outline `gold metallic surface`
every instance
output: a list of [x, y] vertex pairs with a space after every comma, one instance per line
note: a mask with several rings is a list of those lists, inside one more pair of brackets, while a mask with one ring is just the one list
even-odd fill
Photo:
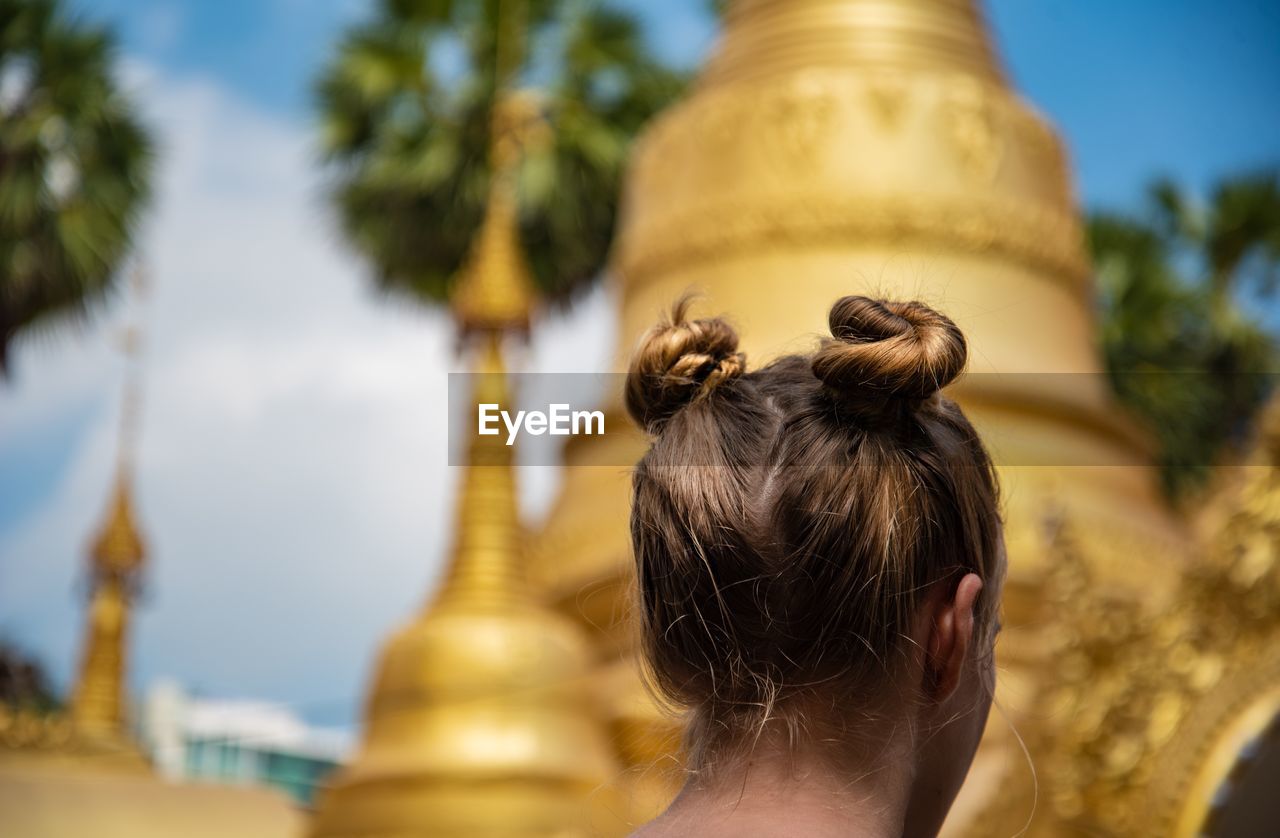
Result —
[[[501, 436], [473, 436], [463, 469], [451, 559], [444, 581], [429, 608], [391, 638], [382, 654], [369, 695], [363, 744], [357, 758], [322, 796], [310, 834], [317, 836], [572, 836], [617, 831], [613, 790], [603, 786], [617, 772], [589, 681], [591, 649], [583, 630], [571, 619], [537, 602], [526, 579], [525, 540], [519, 521], [511, 448]], [[498, 167], [484, 225], [456, 291], [455, 312], [461, 328], [480, 340], [479, 355], [473, 376], [473, 403], [512, 404], [500, 350], [503, 333], [527, 325], [532, 298], [517, 240], [507, 172]], [[509, 168], [514, 159], [499, 147], [494, 156]]]
[[[1106, 834], [1184, 834], [1172, 819], [1205, 799], [1240, 718], [1258, 719], [1276, 678], [1259, 655], [1263, 644], [1220, 608], [1255, 587], [1224, 588], [1223, 579], [1275, 561], [1276, 530], [1256, 527], [1226, 577], [1158, 494], [1146, 434], [1123, 417], [1110, 392], [1096, 348], [1091, 276], [1065, 150], [1049, 123], [1007, 86], [976, 2], [965, 0], [741, 0], [731, 5], [721, 41], [691, 95], [653, 121], [633, 156], [614, 256], [622, 303], [617, 365], [670, 301], [691, 286], [703, 292], [703, 311], [728, 314], [740, 329], [750, 364], [812, 346], [832, 300], [851, 292], [921, 299], [951, 314], [970, 340], [970, 375], [952, 389], [993, 451], [1005, 490], [1010, 572], [1006, 593], [999, 701], [976, 766], [946, 827], [946, 834], [1016, 834], [1031, 808], [1013, 792], [1030, 772], [1009, 724], [1043, 750], [1031, 756], [1040, 767], [1045, 836], [1076, 822]], [[591, 467], [642, 451], [640, 438], [573, 441], [563, 493], [535, 547], [532, 573], [548, 599], [594, 628], [601, 652], [600, 683], [612, 683], [628, 649], [629, 551], [625, 524], [629, 481], [618, 469]], [[1171, 814], [1153, 831], [1126, 832], [1119, 825], [1161, 808]], [[1268, 501], [1239, 501], [1222, 520], [1237, 520], [1243, 509], [1280, 503], [1273, 487], [1251, 490]], [[1065, 566], [1091, 581], [1080, 594], [1059, 595]], [[632, 749], [619, 754], [630, 770], [643, 770], [647, 757]], [[1180, 657], [1193, 636], [1206, 644], [1192, 665]], [[658, 711], [623, 713], [613, 705], [617, 728]], [[1070, 723], [1044, 707], [1051, 693]], [[1140, 786], [1165, 796], [1136, 803]]]

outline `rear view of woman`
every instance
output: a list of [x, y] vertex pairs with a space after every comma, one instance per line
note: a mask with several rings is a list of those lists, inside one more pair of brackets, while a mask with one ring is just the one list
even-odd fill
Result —
[[986, 450], [960, 409], [938, 391], [960, 375], [968, 356], [963, 335], [947, 317], [922, 304], [845, 297], [829, 311], [831, 335], [812, 355], [787, 357], [749, 371], [732, 328], [721, 319], [687, 319], [685, 301], [642, 340], [626, 382], [628, 410], [653, 439], [634, 476], [632, 539], [637, 566], [645, 662], [657, 691], [687, 714], [688, 780], [667, 812], [640, 830], [641, 836], [926, 836], [936, 834], [971, 764], [991, 704], [996, 616], [1005, 561], [995, 476]]

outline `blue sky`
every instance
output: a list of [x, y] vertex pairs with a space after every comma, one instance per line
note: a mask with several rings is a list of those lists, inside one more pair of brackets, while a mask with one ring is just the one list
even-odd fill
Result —
[[[316, 722], [348, 723], [355, 718], [372, 651], [421, 601], [439, 569], [452, 514], [439, 394], [449, 369], [449, 324], [438, 314], [390, 306], [369, 293], [361, 265], [339, 247], [323, 213], [313, 164], [309, 83], [343, 27], [368, 12], [369, 3], [349, 0], [74, 0], [87, 16], [115, 23], [146, 117], [160, 130], [163, 156], [155, 206], [140, 244], [157, 286], [147, 305], [148, 335], [138, 477], [139, 504], [154, 559], [134, 644], [134, 686], [164, 675], [218, 695], [244, 695], [287, 702]], [[1083, 200], [1089, 207], [1134, 207], [1148, 178], [1160, 172], [1200, 190], [1221, 175], [1280, 161], [1280, 5], [1272, 2], [999, 0], [988, 9], [1013, 84], [1057, 124], [1069, 147]], [[86, 539], [98, 521], [110, 476], [122, 367], [110, 349], [124, 312], [114, 309], [68, 335], [65, 330], [18, 346], [14, 382], [0, 387], [0, 633], [35, 651], [65, 685], [78, 645], [83, 611], [75, 595]], [[588, 371], [612, 350], [607, 290], [589, 299], [568, 328], [544, 328], [532, 347], [528, 370]], [[672, 61], [695, 66], [713, 42], [714, 30], [700, 0], [627, 0], [643, 16], [655, 46]], [[555, 496], [548, 469], [525, 469], [538, 475], [521, 488], [533, 517]]]
[[[1118, 3], [1095, 0], [993, 0], [986, 8], [1014, 84], [1059, 125], [1073, 154], [1083, 199], [1088, 206], [1132, 206], [1144, 183], [1155, 173], [1168, 173], [1194, 188], [1203, 188], [1221, 174], [1278, 161], [1280, 151], [1280, 4], [1263, 0], [1128, 0]], [[211, 0], [181, 3], [174, 0], [97, 0], [81, 5], [96, 18], [115, 21], [127, 51], [172, 72], [211, 75], [258, 104], [305, 118], [309, 116], [309, 82], [343, 26], [368, 14], [372, 2], [356, 0]], [[655, 48], [670, 61], [692, 67], [714, 41], [714, 26], [701, 0], [625, 0], [643, 18]]]

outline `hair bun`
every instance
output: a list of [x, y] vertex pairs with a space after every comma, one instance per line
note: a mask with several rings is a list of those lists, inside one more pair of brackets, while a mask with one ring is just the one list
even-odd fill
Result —
[[964, 368], [967, 358], [967, 347], [962, 331], [947, 317], [920, 302], [896, 302], [876, 300], [861, 296], [847, 296], [837, 301], [829, 313], [829, 324], [833, 338], [825, 342], [812, 358], [812, 372], [832, 391], [845, 401], [861, 405], [869, 412], [881, 411], [893, 400], [923, 401], [954, 380]]
[[626, 384], [626, 407], [635, 421], [651, 433], [655, 433], [683, 407], [706, 396], [718, 385], [739, 375], [745, 370], [745, 356], [738, 350], [738, 335], [727, 322], [719, 318], [689, 320], [685, 318], [692, 299], [686, 295], [676, 302], [669, 318], [665, 318], [645, 335], [631, 361]]

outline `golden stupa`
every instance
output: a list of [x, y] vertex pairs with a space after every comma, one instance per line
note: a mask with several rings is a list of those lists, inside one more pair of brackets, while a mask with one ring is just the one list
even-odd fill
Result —
[[[706, 310], [728, 313], [740, 328], [752, 364], [813, 343], [831, 300], [851, 292], [925, 300], [952, 315], [971, 341], [971, 372], [953, 391], [992, 448], [1005, 487], [1009, 560], [997, 711], [946, 834], [1016, 834], [1039, 805], [1029, 834], [1195, 835], [1249, 737], [1259, 736], [1275, 714], [1277, 601], [1274, 447], [1257, 485], [1223, 501], [1226, 525], [1201, 542], [1157, 491], [1147, 436], [1124, 418], [1109, 391], [1095, 340], [1091, 274], [1065, 151], [1052, 126], [1008, 85], [975, 0], [737, 0], [729, 4], [721, 39], [690, 95], [651, 123], [633, 154], [613, 263], [621, 301], [618, 369], [643, 330], [684, 290], [698, 288]], [[629, 621], [628, 473], [611, 465], [638, 458], [643, 443], [616, 435], [572, 439], [562, 494], [535, 546], [531, 571], [548, 601], [595, 633], [597, 653], [594, 688], [616, 739], [633, 823], [655, 815], [676, 788], [673, 723], [648, 699], [637, 674]], [[1230, 599], [1246, 590], [1262, 600], [1252, 623], [1232, 617]], [[1059, 592], [1067, 561], [1089, 580], [1081, 596]], [[1013, 729], [1026, 738], [1039, 771], [1038, 805], [1027, 761]], [[1244, 527], [1249, 547], [1222, 546], [1234, 526]], [[1114, 666], [1120, 648], [1133, 666]]]
[[[525, 540], [519, 521], [511, 448], [498, 436], [473, 436], [462, 472], [451, 561], [445, 580], [427, 610], [392, 637], [382, 655], [368, 700], [363, 745], [353, 764], [341, 772], [322, 796], [310, 833], [318, 838], [345, 836], [569, 836], [595, 834], [612, 815], [607, 782], [614, 772], [614, 760], [587, 688], [591, 652], [586, 635], [571, 619], [539, 603], [525, 579]], [[524, 98], [509, 93], [495, 113], [494, 169], [486, 216], [454, 295], [454, 312], [464, 339], [476, 348], [472, 403], [511, 404], [502, 357], [502, 337], [527, 328], [534, 294], [516, 233], [514, 168], [523, 144], [537, 127]]]
[[[147, 553], [136, 523], [131, 485], [133, 432], [138, 403], [136, 371], [130, 371], [120, 426], [119, 459], [106, 518], [89, 549], [88, 583], [91, 591], [80, 668], [65, 712], [44, 715], [22, 707], [0, 707], [0, 834], [36, 838], [65, 838], [90, 835], [105, 838], [147, 838], [151, 836], [278, 838], [294, 835], [300, 826], [299, 814], [279, 795], [264, 790], [176, 784], [160, 780], [128, 731], [126, 704], [128, 634], [132, 608]], [[136, 341], [130, 334], [125, 349], [132, 356]]]

